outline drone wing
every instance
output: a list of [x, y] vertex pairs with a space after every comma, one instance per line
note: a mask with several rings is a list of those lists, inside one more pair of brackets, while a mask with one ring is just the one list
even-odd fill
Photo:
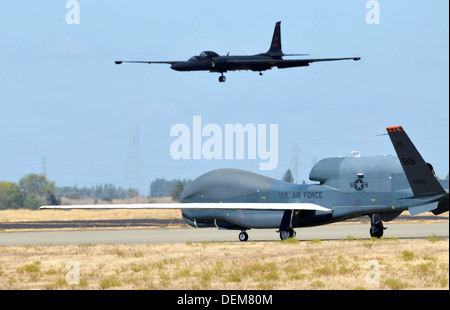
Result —
[[292, 210], [313, 210], [320, 211], [331, 214], [332, 210], [315, 204], [307, 203], [149, 203], [147, 204], [116, 204], [94, 205], [59, 205], [43, 206], [38, 209], [115, 209], [211, 209], [234, 210], [277, 210], [281, 211]]

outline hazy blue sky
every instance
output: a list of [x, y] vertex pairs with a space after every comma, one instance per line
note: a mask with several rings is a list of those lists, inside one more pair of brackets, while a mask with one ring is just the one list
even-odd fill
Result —
[[[132, 1], [80, 0], [80, 24], [66, 24], [67, 0], [15, 1], [2, 1], [0, 12], [0, 179], [15, 182], [28, 173], [41, 173], [41, 157], [46, 156], [47, 176], [59, 186], [69, 185], [88, 186], [103, 183], [127, 186], [126, 173], [130, 138], [129, 127], [141, 126], [140, 147], [145, 172], [145, 189], [156, 178], [194, 178], [210, 170], [227, 167], [241, 168], [279, 179], [290, 166], [293, 146], [298, 146], [300, 158], [300, 180], [307, 180], [312, 164], [321, 158], [335, 156], [351, 156], [351, 151], [361, 151], [362, 156], [395, 154], [389, 138], [383, 135], [387, 126], [402, 125], [426, 160], [433, 164], [438, 175], [445, 176], [449, 169], [449, 2], [445, 0], [422, 1], [380, 0], [380, 24], [367, 24], [366, 0], [330, 1]], [[170, 127], [181, 122], [192, 128], [193, 116], [201, 116], [203, 125], [214, 123], [224, 128], [225, 124], [278, 124], [278, 165], [275, 170], [259, 171], [260, 160], [174, 160], [168, 151], [175, 138], [170, 136]], [[218, 74], [205, 72], [175, 72], [166, 65], [115, 65], [113, 60], [184, 60], [205, 50], [213, 50], [220, 54], [254, 54], [267, 51], [276, 21], [281, 21], [283, 52], [288, 53], [309, 53], [311, 58], [360, 56], [363, 60], [313, 64], [308, 68], [276, 69], [266, 71], [262, 77], [252, 71], [228, 72], [226, 83], [218, 83]]]

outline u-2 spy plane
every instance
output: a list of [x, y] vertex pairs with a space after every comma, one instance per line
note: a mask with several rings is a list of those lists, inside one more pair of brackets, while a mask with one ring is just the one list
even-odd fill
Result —
[[199, 56], [194, 56], [185, 61], [115, 61], [115, 64], [130, 63], [161, 64], [170, 64], [172, 69], [178, 71], [207, 71], [220, 73], [219, 82], [225, 82], [226, 78], [223, 74], [229, 71], [244, 70], [249, 70], [259, 72], [261, 76], [263, 71], [276, 67], [280, 69], [284, 68], [301, 67], [309, 66], [310, 63], [327, 61], [350, 60], [358, 61], [361, 57], [339, 58], [311, 59], [283, 59], [283, 56], [304, 56], [308, 54], [285, 54], [282, 52], [280, 22], [276, 22], [274, 31], [270, 47], [267, 52], [254, 55], [242, 56], [230, 56], [229, 53], [225, 56], [221, 56], [213, 51], [202, 51]]
[[199, 177], [187, 186], [181, 197], [181, 203], [155, 204], [90, 205], [45, 206], [40, 209], [181, 209], [183, 217], [188, 224], [196, 228], [209, 227], [232, 230], [240, 230], [239, 240], [244, 241], [248, 239], [247, 229], [277, 229], [282, 240], [295, 236], [294, 228], [322, 225], [362, 216], [369, 216], [371, 220], [370, 235], [374, 237], [382, 237], [385, 228], [382, 221], [391, 221], [407, 209], [413, 215], [429, 211], [436, 215], [449, 211], [449, 179], [441, 180], [437, 178], [431, 165], [424, 160], [401, 126], [386, 128], [398, 156], [348, 157], [338, 157], [321, 159], [312, 169], [309, 178], [317, 184], [292, 184], [243, 170], [231, 169], [214, 170]]

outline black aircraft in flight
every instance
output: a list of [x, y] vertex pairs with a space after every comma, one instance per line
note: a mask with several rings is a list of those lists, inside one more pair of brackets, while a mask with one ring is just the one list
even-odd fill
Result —
[[204, 51], [198, 56], [194, 56], [186, 61], [115, 61], [115, 64], [130, 63], [163, 64], [170, 64], [172, 69], [178, 71], [203, 71], [216, 72], [220, 73], [219, 82], [225, 82], [226, 78], [223, 74], [228, 71], [245, 70], [249, 70], [259, 72], [261, 76], [263, 71], [268, 70], [274, 67], [280, 68], [305, 67], [314, 62], [346, 60], [351, 60], [358, 61], [361, 57], [335, 58], [313, 59], [283, 59], [283, 56], [304, 56], [308, 54], [283, 54], [281, 44], [281, 33], [280, 26], [281, 22], [277, 22], [275, 26], [273, 37], [269, 50], [267, 52], [254, 55], [244, 56], [230, 56], [229, 53], [225, 56], [221, 56], [212, 51]]

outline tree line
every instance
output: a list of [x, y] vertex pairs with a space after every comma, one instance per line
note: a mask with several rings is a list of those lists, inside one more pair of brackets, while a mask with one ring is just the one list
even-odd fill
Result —
[[[138, 190], [132, 188], [126, 189], [107, 183], [89, 187], [78, 188], [76, 185], [72, 186], [57, 187], [54, 182], [47, 179], [45, 175], [41, 174], [30, 174], [21, 178], [18, 183], [4, 181], [0, 181], [0, 210], [9, 209], [18, 209], [22, 208], [29, 209], [36, 209], [43, 205], [60, 205], [62, 196], [69, 199], [92, 199], [96, 204], [98, 200], [110, 202], [114, 199], [124, 199], [136, 197], [138, 194]], [[182, 192], [190, 180], [167, 180], [159, 178], [151, 183], [148, 197], [160, 197], [171, 196], [175, 201], [179, 201]]]
[[20, 208], [35, 209], [42, 205], [52, 205], [59, 204], [60, 202], [56, 195], [56, 190], [55, 183], [46, 179], [45, 175], [34, 174], [30, 174], [21, 178], [18, 183], [3, 181], [0, 182], [0, 209], [16, 209]]
[[150, 197], [163, 197], [172, 196], [173, 190], [174, 192], [175, 188], [178, 193], [182, 187], [184, 191], [184, 187], [188, 185], [191, 181], [192, 180], [185, 180], [187, 179], [181, 180], [176, 179], [172, 180], [167, 180], [163, 178], [157, 178], [155, 181], [151, 182], [150, 189]]
[[123, 199], [132, 198], [138, 196], [138, 191], [132, 188], [126, 189], [114, 185], [109, 183], [93, 186], [90, 188], [86, 187], [78, 188], [76, 185], [72, 187], [68, 186], [62, 187], [56, 187], [56, 197], [64, 197], [70, 199], [84, 199], [88, 198], [94, 200], [101, 200], [105, 201], [110, 202], [114, 199]]

